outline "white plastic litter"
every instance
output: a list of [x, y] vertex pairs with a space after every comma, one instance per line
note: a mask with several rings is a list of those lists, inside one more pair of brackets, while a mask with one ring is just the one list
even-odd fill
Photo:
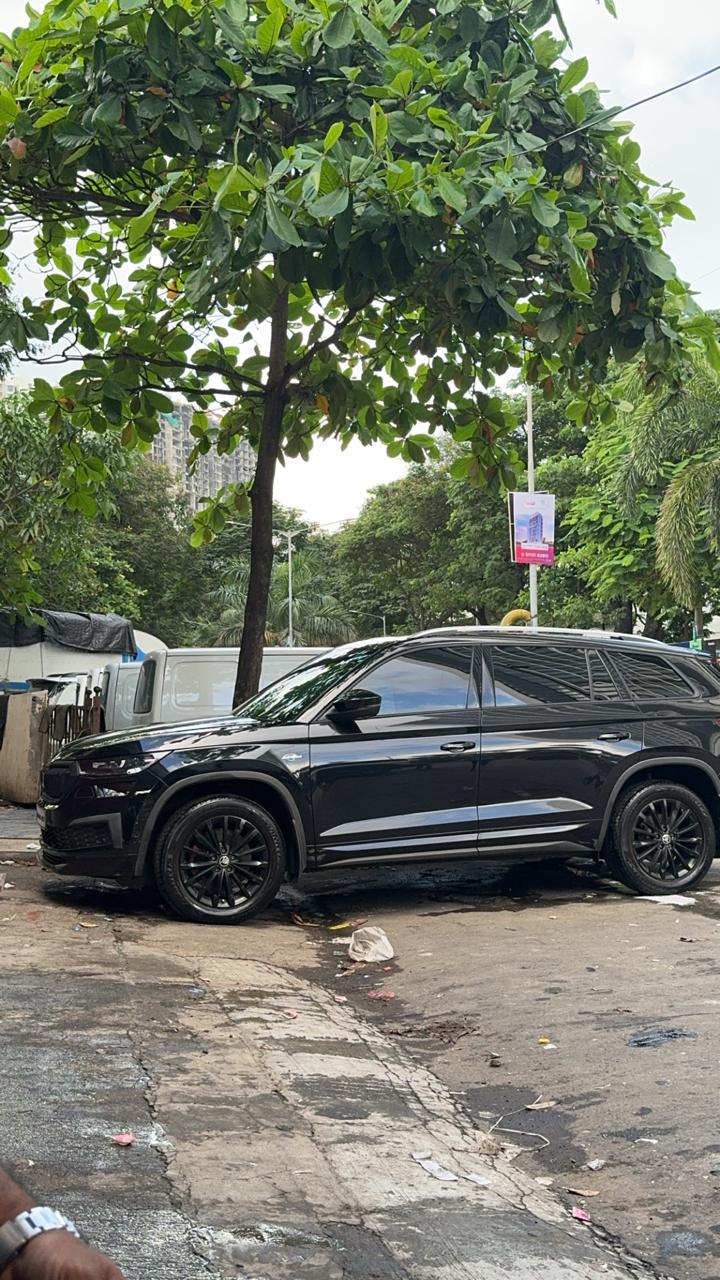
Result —
[[427, 1158], [426, 1153], [422, 1152], [412, 1153], [412, 1157], [425, 1171], [438, 1180], [444, 1182], [454, 1182], [459, 1180], [458, 1175], [446, 1169], [434, 1160]]
[[648, 901], [664, 905], [670, 905], [680, 907], [695, 905], [696, 898], [682, 895], [659, 895], [655, 896], [649, 895], [642, 895], [639, 900]]
[[394, 958], [394, 950], [385, 932], [377, 927], [368, 926], [357, 930], [353, 933], [350, 941], [349, 956], [353, 961], [376, 962], [386, 961]]
[[30, 842], [25, 845], [26, 851], [36, 852], [40, 851], [41, 845], [37, 842]]

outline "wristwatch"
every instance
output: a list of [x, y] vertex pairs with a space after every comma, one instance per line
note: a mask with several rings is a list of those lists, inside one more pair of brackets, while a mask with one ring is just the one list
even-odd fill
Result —
[[64, 1229], [79, 1239], [80, 1235], [73, 1223], [62, 1214], [48, 1207], [44, 1206], [34, 1208], [20, 1214], [14, 1219], [0, 1227], [0, 1275], [10, 1263], [32, 1239], [45, 1232]]

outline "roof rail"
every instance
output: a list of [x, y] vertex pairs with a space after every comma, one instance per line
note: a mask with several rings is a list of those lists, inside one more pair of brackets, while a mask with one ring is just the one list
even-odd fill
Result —
[[510, 633], [526, 635], [551, 635], [581, 637], [596, 639], [628, 641], [654, 646], [666, 647], [666, 642], [636, 634], [604, 630], [600, 628], [585, 628], [537, 627], [521, 626], [504, 627], [498, 625], [455, 625], [433, 628], [416, 633], [416, 636], [446, 635], [451, 633], [468, 634], [497, 634], [504, 635]]

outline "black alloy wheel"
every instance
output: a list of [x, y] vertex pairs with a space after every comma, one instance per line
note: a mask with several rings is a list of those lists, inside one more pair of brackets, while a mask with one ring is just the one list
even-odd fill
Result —
[[685, 890], [698, 883], [710, 870], [716, 851], [716, 834], [713, 819], [703, 800], [687, 786], [669, 782], [647, 780], [627, 789], [621, 796], [613, 816], [607, 858], [622, 880], [643, 894], [668, 894]]
[[237, 797], [218, 797], [193, 802], [174, 814], [159, 839], [155, 855], [155, 873], [160, 892], [167, 905], [182, 918], [205, 922], [235, 923], [255, 915], [273, 899], [284, 877], [286, 861], [283, 836], [273, 817], [258, 805]]
[[702, 854], [704, 838], [700, 820], [691, 807], [679, 799], [663, 797], [649, 802], [637, 815], [631, 837], [637, 863], [651, 876], [676, 883], [695, 869]]

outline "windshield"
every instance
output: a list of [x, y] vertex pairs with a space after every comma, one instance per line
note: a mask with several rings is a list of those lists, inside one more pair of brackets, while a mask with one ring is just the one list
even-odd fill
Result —
[[236, 716], [253, 719], [260, 725], [271, 726], [294, 723], [324, 695], [375, 658], [379, 658], [394, 643], [390, 640], [387, 645], [371, 643], [354, 647], [350, 650], [343, 648], [317, 658], [263, 689], [252, 698], [233, 710]]

